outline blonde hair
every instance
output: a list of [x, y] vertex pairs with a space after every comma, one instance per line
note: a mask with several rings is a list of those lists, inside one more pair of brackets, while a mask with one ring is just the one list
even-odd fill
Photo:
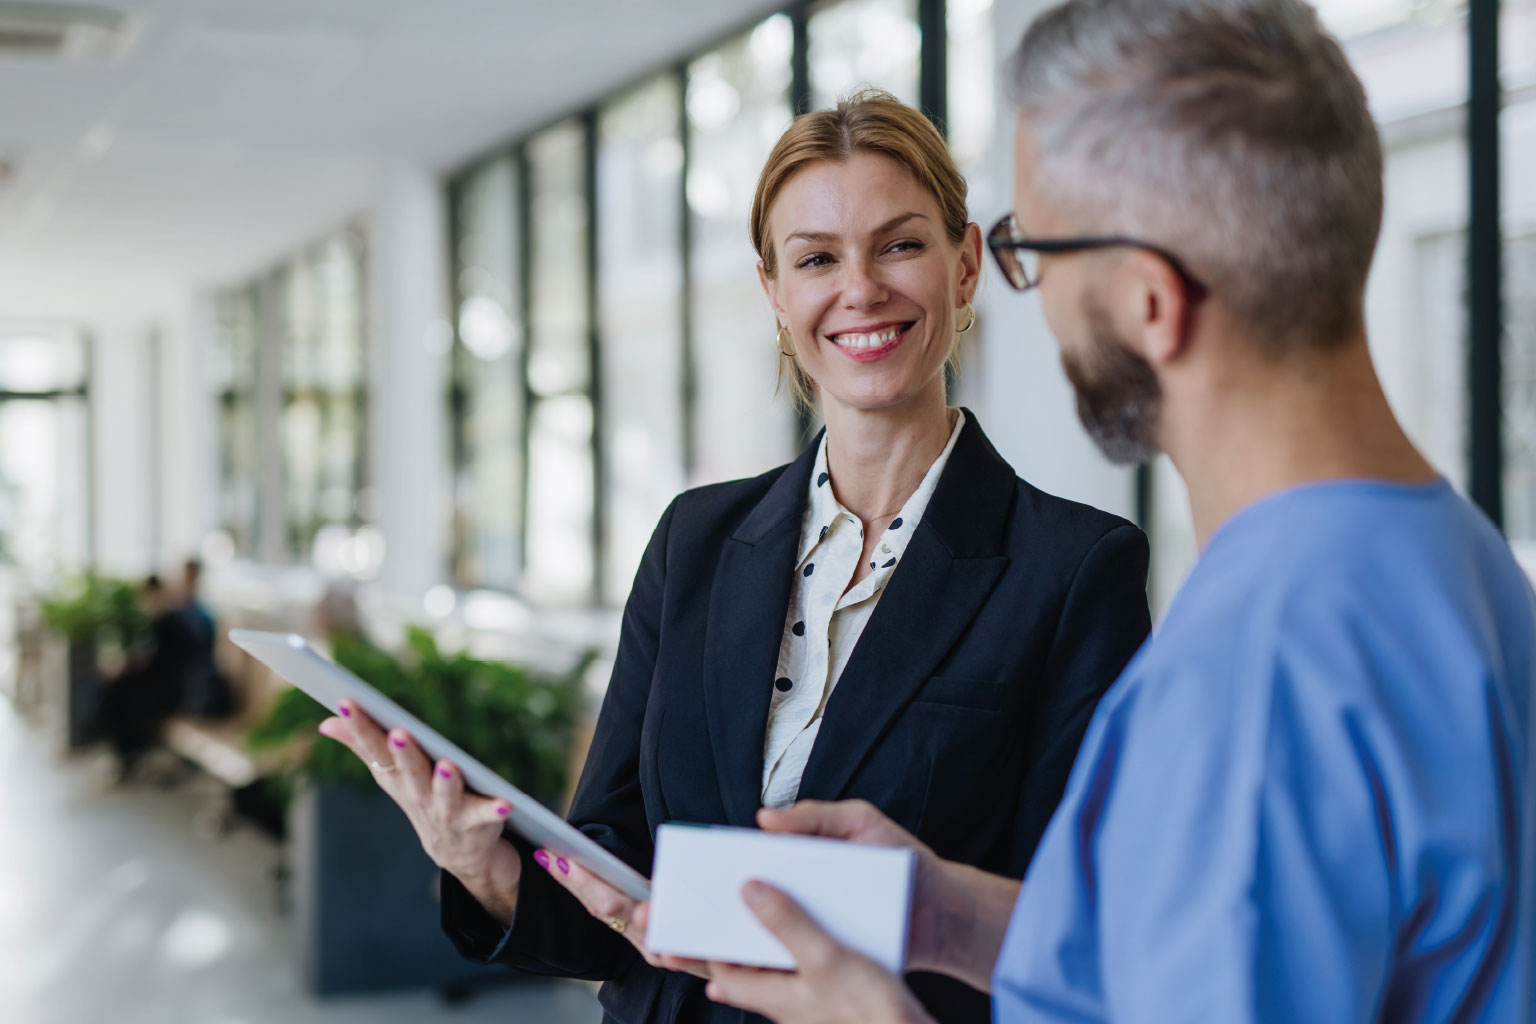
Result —
[[[883, 91], [870, 89], [845, 97], [832, 108], [798, 116], [774, 146], [761, 172], [752, 206], [750, 225], [751, 240], [768, 278], [776, 275], [777, 260], [768, 226], [769, 212], [787, 182], [804, 167], [817, 162], [844, 162], [858, 153], [876, 153], [889, 157], [907, 168], [938, 204], [947, 238], [957, 246], [964, 240], [969, 219], [966, 203], [967, 184], [954, 162], [943, 137], [925, 115]], [[797, 359], [779, 349], [779, 382], [788, 381], [796, 403], [807, 408], [812, 402], [813, 384]], [[953, 367], [956, 355], [952, 347], [949, 361]]]

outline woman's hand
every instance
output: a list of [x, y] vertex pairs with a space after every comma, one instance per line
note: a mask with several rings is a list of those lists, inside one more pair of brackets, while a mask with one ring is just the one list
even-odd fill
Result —
[[790, 897], [763, 882], [748, 882], [741, 895], [759, 919], [789, 950], [797, 964], [793, 973], [723, 964], [709, 964], [714, 976], [705, 990], [710, 999], [755, 1012], [785, 1024], [933, 1024], [930, 1016], [903, 982], [872, 960], [835, 942]]
[[645, 944], [649, 906], [626, 895], [577, 863], [541, 849], [535, 852], [534, 861], [548, 871], [565, 888], [570, 891], [591, 915], [625, 937], [653, 967], [690, 973], [703, 978], [711, 977], [706, 962], [651, 953]]
[[516, 848], [501, 839], [502, 825], [511, 811], [507, 801], [466, 792], [461, 771], [448, 760], [432, 765], [409, 735], [400, 729], [387, 734], [351, 701], [341, 702], [341, 717], [326, 718], [318, 727], [321, 734], [344, 744], [369, 766], [376, 784], [405, 811], [427, 855], [441, 868], [453, 874], [503, 926], [511, 923], [523, 866]]

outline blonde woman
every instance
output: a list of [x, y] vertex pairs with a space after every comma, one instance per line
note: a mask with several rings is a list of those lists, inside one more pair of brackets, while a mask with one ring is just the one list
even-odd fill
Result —
[[[796, 119], [767, 160], [753, 205], [752, 236], [785, 370], [797, 390], [818, 404], [827, 428], [796, 461], [755, 478], [684, 492], [664, 514], [641, 564], [625, 613], [615, 666], [570, 820], [641, 872], [650, 874], [655, 828], [669, 819], [751, 826], [760, 806], [785, 807], [800, 799], [865, 799], [948, 858], [1019, 878], [1058, 800], [1095, 703], [1148, 634], [1146, 539], [1136, 527], [1107, 513], [1050, 496], [1021, 481], [988, 441], [974, 413], [945, 406], [944, 365], [973, 321], [982, 240], [965, 207], [965, 184], [936, 129], [918, 112], [878, 92]], [[609, 1021], [740, 1021], [739, 1011], [708, 1002], [699, 976], [664, 969], [645, 947], [645, 911], [580, 867], [501, 836], [502, 803], [466, 793], [456, 766], [428, 763], [406, 734], [384, 735], [353, 708], [322, 728], [372, 762], [380, 785], [403, 806], [444, 875], [444, 926], [465, 955], [535, 973], [600, 980]], [[946, 978], [913, 975], [912, 988], [939, 1021], [987, 1021], [988, 997]]]

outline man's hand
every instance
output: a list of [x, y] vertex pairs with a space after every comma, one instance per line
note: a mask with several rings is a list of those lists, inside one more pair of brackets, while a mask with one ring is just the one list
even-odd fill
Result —
[[911, 849], [917, 854], [908, 945], [909, 968], [929, 971], [937, 962], [940, 916], [939, 897], [942, 862], [931, 849], [898, 825], [867, 801], [859, 800], [832, 802], [806, 800], [782, 810], [763, 808], [757, 814], [758, 823], [765, 831], [820, 836], [871, 845]]
[[833, 802], [803, 801], [785, 810], [761, 809], [757, 819], [764, 831], [822, 836], [875, 845], [913, 849], [917, 856], [908, 948], [908, 969], [938, 973], [954, 977], [981, 991], [990, 991], [991, 976], [1018, 894], [1019, 882], [964, 865], [942, 860], [932, 850], [864, 800]]
[[743, 897], [756, 916], [789, 950], [798, 966], [793, 973], [711, 963], [712, 979], [705, 991], [711, 999], [761, 1014], [783, 1024], [931, 1024], [932, 1019], [902, 981], [871, 960], [832, 940], [789, 896], [762, 882], [749, 882], [743, 889]]

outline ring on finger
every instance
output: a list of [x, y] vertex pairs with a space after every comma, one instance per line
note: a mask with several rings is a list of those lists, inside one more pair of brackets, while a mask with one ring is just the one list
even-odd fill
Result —
[[398, 765], [394, 763], [386, 764], [377, 760], [372, 760], [370, 764], [373, 770], [382, 773], [392, 772], [398, 769]]
[[608, 926], [614, 931], [622, 935], [626, 932], [629, 922], [621, 917], [610, 917], [607, 922]]

